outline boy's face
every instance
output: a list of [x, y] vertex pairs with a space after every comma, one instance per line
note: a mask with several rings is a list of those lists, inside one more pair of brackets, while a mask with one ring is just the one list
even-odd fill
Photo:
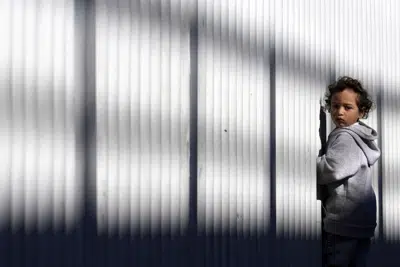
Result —
[[353, 124], [358, 121], [358, 119], [363, 117], [363, 114], [359, 110], [357, 103], [358, 95], [355, 91], [350, 88], [347, 88], [342, 91], [333, 94], [331, 101], [331, 117], [333, 121], [337, 127], [344, 127], [349, 126]]

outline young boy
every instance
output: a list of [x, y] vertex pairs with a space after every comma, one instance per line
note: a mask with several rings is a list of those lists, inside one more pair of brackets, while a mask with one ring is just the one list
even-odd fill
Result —
[[371, 183], [372, 167], [380, 156], [380, 151], [375, 142], [378, 132], [358, 120], [362, 118], [367, 118], [373, 104], [367, 92], [358, 81], [349, 77], [343, 77], [328, 87], [329, 91], [326, 95], [326, 106], [336, 127], [329, 135], [327, 143], [321, 150], [317, 160], [317, 184], [326, 188], [326, 194], [322, 200], [326, 215], [324, 219], [324, 230], [326, 234], [326, 239], [324, 245], [324, 250], [326, 262], [325, 266], [366, 266], [366, 258], [370, 245], [370, 240], [374, 235], [376, 224], [376, 198]]

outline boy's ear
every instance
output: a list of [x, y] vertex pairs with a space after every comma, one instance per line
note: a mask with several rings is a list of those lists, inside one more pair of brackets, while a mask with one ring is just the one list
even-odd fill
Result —
[[359, 119], [362, 119], [364, 117], [365, 113], [364, 111], [360, 111], [359, 114]]

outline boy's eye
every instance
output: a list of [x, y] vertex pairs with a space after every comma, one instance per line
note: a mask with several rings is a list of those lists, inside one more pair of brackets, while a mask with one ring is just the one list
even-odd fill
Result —
[[345, 109], [348, 110], [353, 108], [349, 106], [346, 106]]

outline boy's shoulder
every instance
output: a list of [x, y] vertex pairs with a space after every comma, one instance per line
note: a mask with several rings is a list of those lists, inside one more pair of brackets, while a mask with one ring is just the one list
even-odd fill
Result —
[[343, 142], [347, 143], [351, 142], [355, 142], [354, 138], [350, 132], [344, 128], [338, 128], [331, 132], [328, 138], [328, 144], [331, 144], [335, 142]]

